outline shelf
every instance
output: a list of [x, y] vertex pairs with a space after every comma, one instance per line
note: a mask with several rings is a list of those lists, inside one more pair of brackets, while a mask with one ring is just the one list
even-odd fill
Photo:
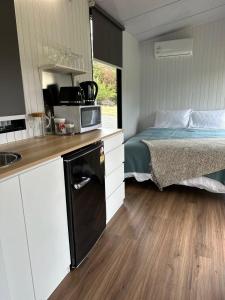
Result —
[[56, 64], [46, 64], [48, 65], [44, 65], [40, 66], [40, 70], [48, 72], [51, 72], [64, 74], [81, 75], [86, 74], [87, 72], [83, 70], [75, 69], [67, 66]]

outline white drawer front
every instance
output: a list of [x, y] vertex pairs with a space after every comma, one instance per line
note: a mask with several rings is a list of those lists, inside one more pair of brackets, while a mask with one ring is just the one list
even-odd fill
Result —
[[107, 223], [108, 223], [113, 216], [122, 205], [125, 197], [125, 186], [124, 181], [110, 197], [106, 199], [106, 205]]
[[105, 139], [104, 142], [104, 149], [105, 153], [109, 153], [107, 152], [111, 151], [116, 148], [122, 144], [123, 144], [124, 138], [124, 137], [123, 133], [118, 133], [120, 134], [117, 134], [111, 137]]
[[109, 175], [105, 177], [105, 182], [106, 198], [107, 198], [123, 183], [124, 179], [124, 164], [122, 164], [119, 168], [115, 170]]
[[124, 145], [120, 145], [120, 146], [111, 151], [107, 153], [106, 152], [105, 159], [105, 172], [106, 176], [110, 174], [113, 171], [119, 167], [124, 161]]

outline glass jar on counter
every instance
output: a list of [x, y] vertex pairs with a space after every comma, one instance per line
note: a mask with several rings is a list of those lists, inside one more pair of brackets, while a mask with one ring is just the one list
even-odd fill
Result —
[[44, 112], [34, 112], [36, 113], [31, 113], [30, 116], [32, 117], [33, 121], [33, 133], [34, 137], [41, 137], [45, 136], [46, 132], [46, 127], [47, 129], [50, 125], [50, 118], [46, 116]]
[[65, 118], [56, 118], [54, 119], [55, 127], [55, 134], [58, 135], [62, 135], [66, 134], [65, 120], [66, 122]]
[[75, 125], [72, 123], [67, 123], [69, 124], [65, 124], [66, 134], [69, 135], [74, 135], [75, 133]]

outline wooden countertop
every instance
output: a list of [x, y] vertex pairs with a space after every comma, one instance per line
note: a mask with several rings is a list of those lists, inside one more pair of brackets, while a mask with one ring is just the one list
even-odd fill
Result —
[[6, 177], [14, 175], [29, 168], [44, 162], [50, 160], [88, 145], [107, 138], [123, 131], [121, 129], [115, 130], [102, 129], [98, 129], [93, 131], [73, 136], [58, 136], [54, 135], [37, 138], [32, 138], [7, 144], [0, 145], [0, 152], [7, 151], [16, 152], [22, 155], [22, 159], [14, 164], [8, 167], [0, 168], [0, 179], [6, 178]]

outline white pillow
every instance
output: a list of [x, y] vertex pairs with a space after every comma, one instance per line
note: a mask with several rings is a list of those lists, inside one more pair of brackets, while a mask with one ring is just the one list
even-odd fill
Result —
[[191, 109], [186, 109], [188, 110], [170, 111], [160, 111], [156, 112], [156, 115], [154, 127], [161, 128], [187, 128], [188, 125], [191, 112]]
[[215, 110], [213, 111], [193, 111], [191, 114], [190, 119], [189, 128], [199, 128], [218, 129], [225, 129], [225, 110]]

